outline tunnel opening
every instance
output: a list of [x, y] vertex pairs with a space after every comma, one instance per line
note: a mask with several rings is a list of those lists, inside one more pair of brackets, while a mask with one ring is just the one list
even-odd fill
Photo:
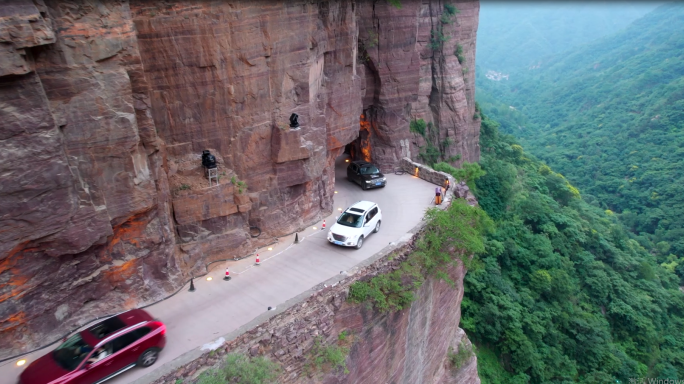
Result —
[[359, 134], [357, 138], [350, 143], [346, 145], [344, 153], [348, 155], [353, 161], [360, 160], [371, 162], [372, 158], [371, 143], [371, 122], [367, 117], [367, 113], [361, 113], [359, 121]]

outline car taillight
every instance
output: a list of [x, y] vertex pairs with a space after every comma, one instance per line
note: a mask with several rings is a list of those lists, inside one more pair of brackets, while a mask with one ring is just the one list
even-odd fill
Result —
[[153, 322], [155, 323], [151, 323], [156, 326], [160, 329], [160, 333], [161, 335], [165, 335], [166, 329], [165, 325], [162, 322], [158, 321]]

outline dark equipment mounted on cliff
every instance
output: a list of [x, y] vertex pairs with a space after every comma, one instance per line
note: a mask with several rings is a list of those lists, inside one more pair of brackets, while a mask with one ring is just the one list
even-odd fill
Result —
[[211, 154], [209, 150], [204, 150], [202, 154], [202, 164], [205, 168], [210, 169], [217, 168], [217, 165], [215, 156]]
[[292, 113], [290, 117], [290, 127], [292, 128], [296, 128], [300, 127], [300, 125], [298, 121], [298, 117], [299, 117], [296, 113]]

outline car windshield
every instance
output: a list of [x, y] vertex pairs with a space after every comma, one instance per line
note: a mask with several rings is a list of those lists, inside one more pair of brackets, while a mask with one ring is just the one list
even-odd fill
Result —
[[373, 166], [365, 166], [360, 168], [360, 174], [365, 175], [377, 174], [381, 172], [379, 170], [377, 167]]
[[53, 357], [60, 366], [68, 371], [72, 371], [78, 367], [79, 365], [88, 355], [92, 351], [93, 347], [86, 343], [82, 338], [80, 334], [76, 334], [70, 338], [53, 351]]
[[338, 224], [351, 227], [357, 227], [355, 228], [361, 227], [362, 221], [362, 216], [360, 215], [352, 214], [348, 212], [346, 212], [341, 215], [337, 221]]

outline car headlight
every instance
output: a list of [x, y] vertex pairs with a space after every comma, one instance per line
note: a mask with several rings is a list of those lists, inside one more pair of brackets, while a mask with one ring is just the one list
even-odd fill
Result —
[[382, 180], [380, 181], [385, 182], [386, 180], [386, 178], [384, 177], [380, 179]]
[[367, 180], [364, 182], [369, 183], [373, 182], [371, 181], [373, 180]]

